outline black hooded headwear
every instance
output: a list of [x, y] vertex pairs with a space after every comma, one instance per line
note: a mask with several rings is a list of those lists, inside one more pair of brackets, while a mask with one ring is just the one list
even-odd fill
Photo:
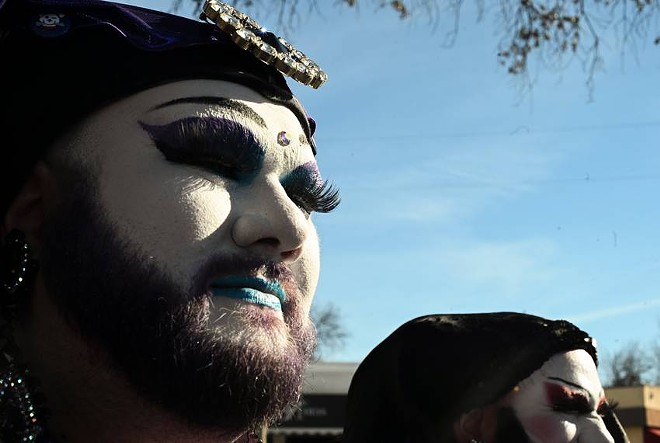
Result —
[[[538, 369], [555, 354], [580, 349], [585, 350], [598, 363], [595, 341], [585, 332], [566, 320], [550, 320], [533, 315], [511, 312], [443, 314], [421, 316], [405, 323], [374, 348], [360, 364], [352, 380], [348, 395], [347, 416], [344, 438], [345, 443], [391, 441], [415, 443], [427, 442], [420, 435], [426, 435], [425, 427], [431, 426], [450, 434], [454, 422], [464, 413], [493, 403]], [[625, 434], [613, 413], [605, 421], [617, 443], [627, 442]]]

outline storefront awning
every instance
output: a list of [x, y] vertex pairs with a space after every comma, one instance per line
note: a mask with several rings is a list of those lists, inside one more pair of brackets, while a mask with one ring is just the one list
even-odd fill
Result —
[[346, 395], [303, 395], [300, 402], [295, 408], [288, 410], [280, 423], [270, 429], [308, 429], [311, 431], [315, 431], [319, 429], [343, 429], [345, 419]]

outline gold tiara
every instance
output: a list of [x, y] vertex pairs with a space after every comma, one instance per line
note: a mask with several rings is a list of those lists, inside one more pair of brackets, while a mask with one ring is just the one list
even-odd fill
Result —
[[292, 46], [289, 42], [260, 26], [255, 20], [231, 6], [215, 0], [206, 0], [204, 4], [200, 18], [203, 20], [207, 19], [214, 23], [223, 31], [229, 35], [233, 42], [243, 49], [249, 51], [260, 60], [274, 67], [284, 74], [301, 83], [317, 89], [327, 80], [327, 76], [318, 65], [303, 53]]

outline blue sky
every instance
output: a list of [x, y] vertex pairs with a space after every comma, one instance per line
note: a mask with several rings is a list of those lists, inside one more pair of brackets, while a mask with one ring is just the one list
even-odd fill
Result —
[[[638, 339], [644, 346], [660, 338], [660, 202], [660, 123], [657, 84], [660, 67], [659, 48], [649, 43], [638, 46], [636, 61], [629, 53], [622, 59], [614, 36], [604, 36], [604, 67], [597, 73], [591, 102], [579, 61], [560, 72], [539, 71], [531, 95], [519, 96], [520, 83], [496, 62], [498, 35], [491, 15], [478, 22], [469, 2], [465, 3], [456, 44], [448, 48], [441, 44], [448, 22], [433, 30], [426, 19], [414, 17], [404, 22], [387, 9], [322, 8], [323, 16], [302, 17], [295, 31], [284, 36], [318, 63], [329, 75], [328, 83], [317, 90], [290, 81], [291, 87], [317, 122], [318, 161], [323, 174], [341, 188], [343, 202], [334, 213], [315, 216], [321, 240], [322, 273], [315, 303], [338, 305], [349, 337], [343, 350], [326, 355], [326, 359], [357, 362], [401, 323], [428, 313], [521, 311], [556, 319], [567, 318], [594, 335], [604, 356]], [[277, 32], [275, 17], [269, 10], [255, 16], [261, 24]], [[145, 0], [132, 2], [168, 11], [170, 2]]]

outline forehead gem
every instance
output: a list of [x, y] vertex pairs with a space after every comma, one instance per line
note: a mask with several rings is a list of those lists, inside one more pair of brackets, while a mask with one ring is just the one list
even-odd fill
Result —
[[286, 131], [282, 131], [277, 134], [277, 141], [279, 145], [283, 146], [287, 146], [290, 144], [290, 140], [287, 136], [287, 135]]

